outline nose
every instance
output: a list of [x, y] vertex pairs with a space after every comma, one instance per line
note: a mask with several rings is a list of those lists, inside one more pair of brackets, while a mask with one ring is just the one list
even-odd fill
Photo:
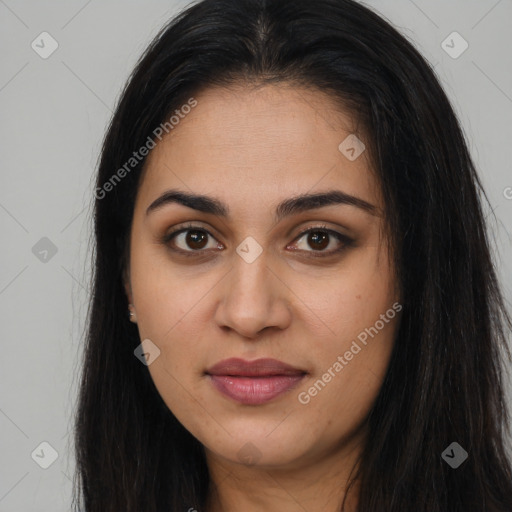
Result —
[[220, 328], [233, 330], [245, 338], [256, 339], [262, 330], [271, 328], [284, 329], [291, 323], [291, 313], [290, 300], [292, 293], [269, 262], [265, 251], [263, 251], [256, 260], [249, 263], [237, 254], [234, 255], [232, 268], [225, 277], [219, 291], [221, 295], [215, 314], [215, 319]]

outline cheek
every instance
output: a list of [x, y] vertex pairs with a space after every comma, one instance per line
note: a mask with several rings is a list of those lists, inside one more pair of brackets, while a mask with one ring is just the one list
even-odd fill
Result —
[[141, 341], [149, 338], [160, 350], [159, 356], [148, 368], [157, 390], [169, 408], [183, 410], [182, 414], [197, 413], [197, 405], [191, 397], [194, 391], [204, 349], [201, 343], [206, 320], [204, 316], [205, 295], [214, 285], [216, 281], [206, 273], [202, 277], [194, 276], [192, 268], [181, 271], [163, 259], [161, 254], [151, 254], [147, 249], [134, 254], [131, 263], [132, 290], [136, 301], [137, 325]]
[[[317, 347], [317, 372], [295, 392], [295, 399], [298, 405], [297, 416], [301, 418], [303, 432], [309, 432], [319, 443], [319, 447], [327, 450], [342, 437], [349, 438], [359, 431], [374, 403], [381, 388], [388, 366], [398, 325], [396, 317], [375, 334], [371, 329], [364, 343], [355, 336], [339, 335], [335, 342], [327, 346]], [[358, 325], [352, 327], [352, 332], [368, 333]], [[374, 320], [370, 327], [374, 326]]]
[[304, 409], [304, 417], [325, 416], [333, 436], [342, 431], [354, 429], [363, 421], [377, 396], [386, 373], [398, 328], [400, 306], [394, 293], [394, 283], [389, 272], [385, 269], [386, 261], [382, 261], [383, 266], [375, 266], [375, 258], [363, 257], [347, 271], [336, 276], [324, 290], [323, 299], [318, 295], [316, 299], [321, 306], [316, 311], [323, 321], [320, 328], [322, 335], [315, 337], [315, 328], [310, 332], [309, 355], [315, 363], [315, 373], [296, 393], [297, 399]]
[[141, 244], [132, 252], [131, 265], [131, 277], [133, 294], [135, 298], [139, 330], [142, 336], [165, 343], [171, 338], [176, 338], [176, 333], [180, 332], [180, 338], [192, 341], [194, 336], [198, 334], [198, 326], [201, 325], [195, 317], [209, 290], [213, 289], [219, 277], [212, 272], [199, 272], [196, 265], [180, 265], [173, 263], [164, 250], [160, 247], [147, 244]]
[[[394, 281], [386, 261], [382, 257], [378, 265], [377, 251], [367, 251], [358, 253], [346, 261], [342, 268], [334, 271], [322, 281], [317, 281], [313, 287], [310, 279], [302, 278], [294, 282], [294, 289], [299, 297], [304, 298], [304, 311], [309, 310], [315, 313], [307, 315], [312, 321], [307, 320], [311, 341], [310, 347], [314, 352], [317, 359], [325, 361], [326, 356], [332, 357], [333, 353], [342, 353], [350, 348], [351, 341], [360, 335], [363, 341], [369, 328], [379, 321], [378, 331], [383, 331], [381, 338], [387, 336], [388, 326], [396, 315], [392, 307], [398, 298], [394, 291]], [[381, 315], [385, 315], [385, 324], [380, 320]], [[388, 316], [385, 312], [391, 308]]]

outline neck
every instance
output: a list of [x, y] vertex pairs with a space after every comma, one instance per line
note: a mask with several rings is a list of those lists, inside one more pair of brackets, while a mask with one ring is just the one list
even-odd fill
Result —
[[264, 510], [268, 512], [319, 512], [356, 512], [359, 486], [357, 480], [348, 490], [348, 483], [360, 452], [360, 444], [314, 457], [303, 457], [300, 461], [296, 460], [287, 466], [250, 466], [222, 458], [206, 449], [207, 462], [210, 475], [210, 487], [206, 508], [206, 512], [260, 512]]

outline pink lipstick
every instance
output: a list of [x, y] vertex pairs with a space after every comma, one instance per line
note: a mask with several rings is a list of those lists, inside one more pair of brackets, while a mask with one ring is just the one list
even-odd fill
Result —
[[240, 403], [250, 405], [259, 405], [267, 402], [293, 388], [303, 379], [307, 372], [277, 360], [265, 358], [252, 361], [247, 361], [237, 358], [232, 358], [221, 361], [205, 371], [215, 388], [224, 395]]

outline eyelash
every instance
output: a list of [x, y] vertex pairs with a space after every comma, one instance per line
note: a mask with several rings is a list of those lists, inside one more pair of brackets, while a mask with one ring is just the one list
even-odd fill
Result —
[[[328, 228], [324, 225], [308, 228], [297, 235], [297, 237], [293, 240], [300, 240], [303, 236], [313, 232], [324, 232], [335, 237], [338, 241], [342, 243], [341, 247], [328, 251], [304, 251], [310, 253], [312, 258], [325, 258], [342, 252], [354, 244], [354, 240], [342, 234]], [[184, 232], [191, 231], [201, 231], [205, 233], [209, 236], [215, 239], [215, 238], [206, 228], [192, 224], [188, 224], [164, 235], [159, 241], [161, 243], [168, 246], [173, 252], [179, 253], [187, 257], [197, 257], [202, 255], [200, 254], [209, 251], [204, 249], [184, 251], [184, 250], [171, 247], [169, 243], [178, 235]]]

